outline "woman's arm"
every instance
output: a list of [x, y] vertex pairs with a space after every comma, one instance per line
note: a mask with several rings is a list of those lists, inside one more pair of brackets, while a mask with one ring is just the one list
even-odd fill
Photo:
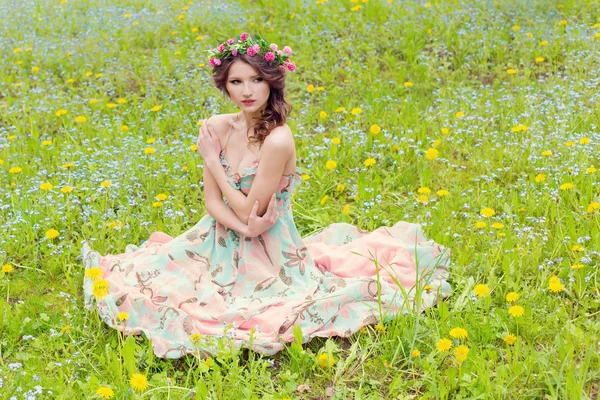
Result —
[[293, 137], [287, 128], [281, 127], [274, 128], [263, 144], [262, 152], [269, 155], [262, 157], [249, 193], [247, 197], [241, 192], [229, 184], [227, 175], [220, 161], [214, 158], [208, 159], [205, 165], [211, 172], [218, 186], [227, 199], [233, 210], [244, 224], [248, 223], [249, 216], [255, 201], [259, 201], [258, 215], [264, 215], [269, 204], [269, 200], [279, 185], [287, 161], [293, 152]]
[[247, 231], [247, 225], [224, 203], [221, 192], [209, 168], [205, 167], [203, 170], [203, 186], [204, 190], [205, 206], [210, 216], [223, 225], [239, 233], [246, 235]]

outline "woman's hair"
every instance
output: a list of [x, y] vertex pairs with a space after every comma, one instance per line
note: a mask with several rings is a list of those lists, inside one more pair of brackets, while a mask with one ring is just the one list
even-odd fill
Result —
[[254, 117], [259, 120], [254, 127], [254, 137], [249, 138], [249, 142], [259, 143], [261, 145], [269, 134], [275, 127], [284, 125], [288, 116], [292, 110], [292, 106], [285, 100], [285, 74], [277, 64], [266, 61], [264, 57], [250, 56], [246, 54], [239, 54], [231, 59], [223, 59], [221, 65], [217, 67], [213, 80], [215, 87], [223, 93], [230, 97], [226, 87], [228, 77], [231, 66], [234, 62], [245, 62], [254, 68], [258, 73], [270, 86], [270, 93], [266, 107], [261, 117]]

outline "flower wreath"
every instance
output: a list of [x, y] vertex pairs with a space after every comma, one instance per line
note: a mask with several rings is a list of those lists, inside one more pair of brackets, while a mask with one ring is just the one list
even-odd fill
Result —
[[292, 49], [288, 46], [284, 46], [283, 50], [278, 50], [278, 45], [273, 43], [269, 44], [256, 33], [253, 38], [244, 31], [233, 39], [231, 38], [212, 49], [206, 50], [209, 54], [209, 63], [213, 68], [213, 75], [223, 59], [230, 59], [240, 54], [245, 54], [252, 56], [258, 55], [263, 57], [270, 63], [276, 63], [284, 74], [286, 70], [293, 71], [296, 69], [296, 65], [290, 62], [289, 57], [292, 53]]

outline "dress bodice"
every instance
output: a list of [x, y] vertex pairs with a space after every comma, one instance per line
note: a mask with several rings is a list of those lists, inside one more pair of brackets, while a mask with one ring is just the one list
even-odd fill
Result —
[[[249, 194], [260, 160], [256, 160], [248, 167], [244, 167], [238, 172], [233, 172], [222, 151], [219, 156], [221, 162], [228, 177], [228, 182], [235, 188], [241, 191], [246, 195]], [[276, 190], [276, 198], [278, 205], [288, 204], [292, 195], [303, 179], [301, 178], [302, 170], [298, 166], [295, 173], [281, 176], [280, 182]], [[226, 204], [228, 204], [226, 198], [225, 200]]]

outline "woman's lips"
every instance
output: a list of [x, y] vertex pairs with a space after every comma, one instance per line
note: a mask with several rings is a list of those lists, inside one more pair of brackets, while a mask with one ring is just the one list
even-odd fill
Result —
[[244, 104], [249, 105], [254, 103], [256, 101], [252, 100], [254, 101], [242, 101]]

